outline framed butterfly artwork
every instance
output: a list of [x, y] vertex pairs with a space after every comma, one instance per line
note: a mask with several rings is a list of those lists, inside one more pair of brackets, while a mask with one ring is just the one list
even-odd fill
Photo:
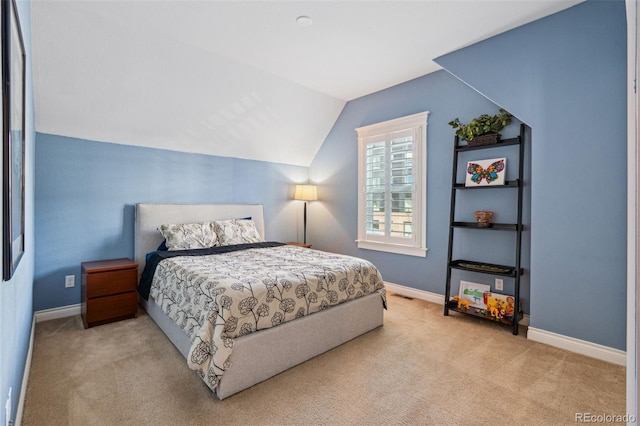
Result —
[[465, 187], [484, 186], [497, 186], [505, 184], [506, 162], [506, 158], [495, 158], [497, 159], [474, 160], [467, 163], [465, 183]]

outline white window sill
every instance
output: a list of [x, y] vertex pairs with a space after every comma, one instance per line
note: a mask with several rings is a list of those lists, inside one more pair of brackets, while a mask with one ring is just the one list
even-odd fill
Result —
[[421, 257], [425, 257], [428, 250], [427, 248], [422, 248], [410, 246], [403, 245], [369, 241], [363, 240], [356, 240], [358, 248], [362, 249], [373, 250], [392, 253], [414, 256]]

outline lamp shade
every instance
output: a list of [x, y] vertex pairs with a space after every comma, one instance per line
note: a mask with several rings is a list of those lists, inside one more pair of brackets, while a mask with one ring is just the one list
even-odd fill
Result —
[[295, 200], [310, 201], [318, 200], [317, 195], [317, 185], [300, 184], [296, 185], [294, 197]]

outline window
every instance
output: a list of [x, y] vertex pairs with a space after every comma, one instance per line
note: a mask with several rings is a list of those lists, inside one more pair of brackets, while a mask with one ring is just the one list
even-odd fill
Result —
[[426, 256], [426, 133], [428, 112], [418, 114], [358, 128], [359, 158], [358, 172], [359, 178], [358, 219], [358, 248], [369, 249], [418, 256]]

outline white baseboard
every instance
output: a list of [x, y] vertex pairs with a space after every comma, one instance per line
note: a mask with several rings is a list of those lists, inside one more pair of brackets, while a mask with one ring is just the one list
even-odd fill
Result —
[[626, 365], [626, 352], [613, 348], [582, 340], [536, 328], [528, 327], [527, 338], [533, 341], [546, 344], [552, 346], [562, 349], [605, 361], [624, 366]]
[[444, 306], [444, 295], [438, 294], [423, 290], [417, 289], [412, 288], [384, 281], [386, 289], [394, 293], [398, 294], [402, 296], [414, 298], [442, 305]]
[[32, 321], [31, 329], [29, 346], [23, 374], [22, 384], [19, 397], [17, 411], [15, 419], [15, 425], [20, 426], [21, 424], [23, 415], [29, 376], [32, 359], [33, 348], [34, 344], [35, 330], [36, 320], [34, 314]]
[[[402, 296], [414, 298], [442, 305], [444, 306], [444, 295], [423, 290], [408, 287], [388, 282], [385, 281], [385, 286], [387, 290]], [[529, 315], [525, 314], [519, 324], [527, 327], [529, 323]]]
[[35, 319], [36, 322], [40, 322], [82, 314], [81, 313], [81, 304], [75, 304], [62, 307], [55, 308], [38, 311], [34, 313]]

